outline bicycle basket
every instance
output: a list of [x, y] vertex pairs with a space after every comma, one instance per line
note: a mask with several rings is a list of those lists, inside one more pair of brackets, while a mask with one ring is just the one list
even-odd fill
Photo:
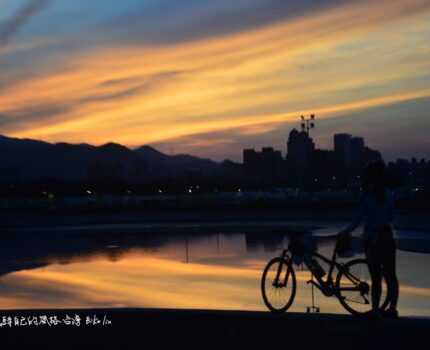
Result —
[[293, 256], [294, 255], [303, 256], [305, 252], [305, 246], [303, 241], [298, 239], [292, 239], [289, 244], [289, 249]]
[[292, 259], [294, 263], [294, 264], [299, 265], [303, 263], [305, 251], [305, 245], [303, 241], [299, 239], [292, 239], [289, 244], [289, 249], [292, 255]]
[[349, 255], [349, 253], [352, 249], [352, 238], [350, 234], [349, 234], [341, 236], [337, 240], [337, 253], [339, 256], [348, 255]]
[[358, 254], [362, 254], [364, 251], [364, 246], [361, 238], [357, 237], [352, 237], [350, 236], [344, 239], [346, 240], [344, 241], [341, 240], [337, 242], [337, 255], [341, 258], [350, 258]]

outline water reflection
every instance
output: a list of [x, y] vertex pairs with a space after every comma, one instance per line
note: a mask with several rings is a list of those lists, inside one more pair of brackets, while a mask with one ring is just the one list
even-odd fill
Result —
[[[147, 234], [83, 234], [65, 235], [58, 233], [47, 238], [37, 237], [30, 234], [3, 238], [0, 250], [0, 309], [24, 308], [97, 307], [155, 307], [264, 310], [260, 292], [260, 279], [262, 270], [268, 260], [288, 245], [288, 236], [279, 233], [265, 234], [250, 233], [226, 234], [155, 235]], [[430, 278], [427, 272], [430, 256], [422, 252], [430, 252], [430, 237], [418, 232], [398, 232], [398, 239], [398, 256], [398, 272], [401, 283], [400, 313], [430, 316]], [[298, 287], [297, 297], [291, 310], [303, 312], [310, 303], [310, 287], [305, 283], [309, 278], [309, 272], [297, 267]], [[319, 252], [327, 256], [331, 255], [334, 242], [333, 229], [315, 234]], [[317, 295], [317, 303], [323, 312], [345, 313], [336, 299]]]

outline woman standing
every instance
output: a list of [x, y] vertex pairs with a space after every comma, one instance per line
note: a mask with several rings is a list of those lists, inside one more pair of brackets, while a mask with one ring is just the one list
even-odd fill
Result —
[[[366, 170], [363, 193], [357, 215], [351, 224], [339, 233], [339, 238], [344, 239], [364, 221], [364, 230], [363, 237], [366, 256], [372, 281], [371, 295], [372, 301], [372, 309], [371, 314], [376, 316], [381, 314], [385, 317], [398, 318], [397, 306], [399, 290], [399, 286], [396, 271], [396, 245], [394, 240], [392, 227], [393, 213], [393, 199], [392, 195], [386, 186], [385, 164], [379, 161], [370, 163]], [[382, 275], [384, 274], [387, 283], [389, 304], [388, 309], [381, 312], [379, 308], [381, 296]]]

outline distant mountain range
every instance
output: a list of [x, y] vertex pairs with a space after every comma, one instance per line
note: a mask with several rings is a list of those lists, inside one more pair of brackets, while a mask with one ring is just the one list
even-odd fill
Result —
[[167, 155], [147, 145], [136, 149], [131, 149], [117, 143], [108, 143], [101, 146], [95, 146], [87, 144], [77, 144], [59, 143], [53, 144], [36, 140], [11, 138], [0, 135], [0, 181], [10, 180], [27, 181], [35, 181], [47, 179], [67, 181], [104, 180], [116, 180], [141, 181], [180, 176], [186, 174], [196, 174], [208, 176], [224, 175], [234, 167], [240, 165], [227, 161], [220, 163], [207, 159], [200, 158], [189, 155]]

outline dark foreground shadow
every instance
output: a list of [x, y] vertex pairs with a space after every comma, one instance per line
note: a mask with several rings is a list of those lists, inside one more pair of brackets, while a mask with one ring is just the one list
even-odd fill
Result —
[[426, 340], [430, 321], [425, 319], [409, 319], [370, 321], [348, 316], [316, 314], [285, 314], [278, 316], [265, 312], [207, 311], [175, 310], [156, 310], [128, 309], [100, 310], [44, 310], [24, 312], [11, 311], [7, 313], [24, 317], [31, 315], [54, 315], [61, 317], [78, 314], [82, 316], [96, 314], [102, 319], [105, 314], [111, 323], [107, 325], [60, 326], [4, 327], [0, 329], [3, 345], [47, 347], [70, 349], [77, 347], [111, 349], [146, 348], [170, 346], [175, 348], [190, 347], [209, 348], [229, 346], [256, 346], [266, 349], [270, 347], [293, 347], [308, 348], [312, 346], [327, 348], [361, 348], [369, 346], [373, 349], [379, 346], [384, 349], [397, 348], [398, 344], [412, 344]]

